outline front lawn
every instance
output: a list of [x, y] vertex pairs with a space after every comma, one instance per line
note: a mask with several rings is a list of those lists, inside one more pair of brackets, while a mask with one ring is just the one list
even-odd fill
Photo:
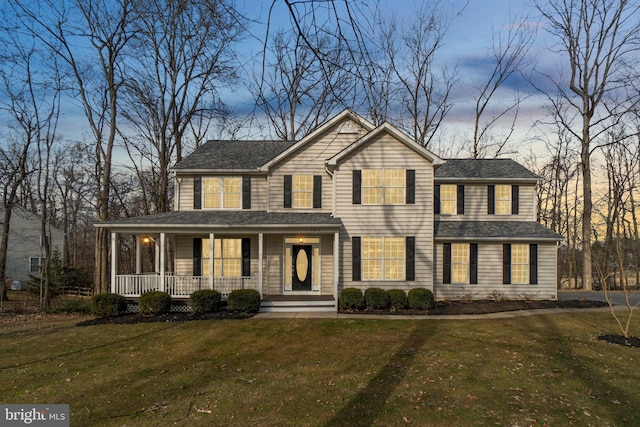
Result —
[[431, 426], [484, 425], [532, 426], [581, 425], [640, 425], [640, 373], [637, 368], [640, 349], [616, 345], [597, 340], [598, 335], [618, 332], [610, 315], [603, 312], [574, 312], [565, 314], [541, 315], [495, 320], [380, 320], [254, 319], [78, 326], [79, 318], [56, 321], [0, 324], [1, 403], [69, 403], [72, 426], [224, 425], [289, 426], [400, 425]]

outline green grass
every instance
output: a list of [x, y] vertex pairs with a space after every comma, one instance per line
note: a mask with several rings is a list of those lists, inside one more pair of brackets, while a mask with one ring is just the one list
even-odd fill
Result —
[[119, 325], [75, 326], [77, 321], [65, 320], [47, 324], [26, 323], [0, 326], [0, 379], [0, 401], [7, 403], [70, 403], [72, 426], [90, 425], [141, 426], [191, 425], [292, 426], [396, 425], [441, 426], [474, 425], [539, 426], [640, 425], [640, 372], [637, 368], [640, 349], [621, 347], [596, 340], [597, 335], [617, 332], [608, 313], [585, 312], [557, 315], [540, 315], [502, 320], [366, 320], [260, 319]]

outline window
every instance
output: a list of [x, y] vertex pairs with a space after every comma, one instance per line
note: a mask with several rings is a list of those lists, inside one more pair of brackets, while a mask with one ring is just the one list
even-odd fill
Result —
[[519, 185], [489, 185], [487, 194], [488, 198], [488, 214], [509, 215], [507, 214], [517, 215], [519, 212]]
[[241, 202], [242, 180], [238, 177], [215, 177], [211, 178], [203, 178], [203, 202], [204, 208], [215, 209], [237, 209], [241, 208]]
[[440, 214], [456, 214], [457, 189], [457, 185], [442, 184], [440, 187]]
[[[213, 256], [214, 268], [214, 277], [237, 277], [242, 276], [242, 264], [243, 260], [242, 249], [242, 239], [214, 239], [214, 252]], [[211, 257], [209, 245], [210, 245], [210, 240], [206, 238], [202, 240], [202, 276], [208, 276], [210, 267]]]
[[313, 196], [313, 175], [292, 175], [292, 184], [293, 206], [295, 208], [312, 208]]
[[443, 284], [478, 284], [478, 243], [444, 243], [442, 247], [443, 253]]
[[529, 245], [525, 244], [513, 244], [511, 247], [511, 283], [520, 284], [528, 283], [529, 255]]
[[361, 243], [362, 280], [405, 280], [405, 238], [381, 237], [363, 237]]
[[538, 244], [503, 244], [503, 284], [538, 284]]
[[362, 172], [362, 204], [374, 205], [378, 204], [394, 205], [405, 204], [406, 172], [404, 169], [364, 169]]
[[506, 215], [511, 213], [511, 185], [495, 185], [495, 213], [499, 215]]
[[451, 279], [452, 283], [469, 283], [469, 244], [451, 244]]
[[30, 257], [29, 260], [29, 272], [32, 273], [39, 273], [45, 262], [45, 258], [41, 257]]

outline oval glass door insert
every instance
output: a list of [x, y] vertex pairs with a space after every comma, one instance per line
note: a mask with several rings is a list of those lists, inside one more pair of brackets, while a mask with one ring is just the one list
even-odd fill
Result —
[[299, 281], [304, 282], [307, 277], [309, 264], [307, 253], [304, 249], [300, 249], [297, 253], [296, 260], [296, 274]]

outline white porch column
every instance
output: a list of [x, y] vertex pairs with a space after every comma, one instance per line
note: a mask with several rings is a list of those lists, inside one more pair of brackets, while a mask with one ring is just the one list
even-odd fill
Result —
[[339, 253], [339, 232], [334, 232], [334, 242], [333, 248], [334, 254], [334, 272], [333, 270], [334, 278], [334, 289], [333, 293], [334, 293], [335, 306], [336, 312], [338, 309], [338, 300], [339, 294], [338, 290], [339, 280], [339, 264], [340, 260]]
[[165, 274], [165, 233], [160, 233], [159, 263], [160, 281], [160, 291], [166, 291]]
[[154, 244], [155, 248], [154, 253], [154, 272], [159, 274], [160, 270], [160, 256], [161, 244], [158, 240], [154, 240]]
[[139, 274], [138, 275], [142, 273], [142, 239], [141, 235], [136, 235], [136, 274]]
[[116, 293], [116, 279], [118, 267], [118, 256], [117, 237], [117, 233], [113, 232], [111, 234], [111, 279], [110, 288], [111, 292]]
[[258, 271], [258, 284], [261, 300], [263, 295], [263, 233], [258, 233], [258, 254], [259, 258]]
[[209, 237], [209, 267], [208, 271], [209, 279], [209, 288], [213, 290], [214, 288], [214, 244], [215, 234], [210, 232]]

